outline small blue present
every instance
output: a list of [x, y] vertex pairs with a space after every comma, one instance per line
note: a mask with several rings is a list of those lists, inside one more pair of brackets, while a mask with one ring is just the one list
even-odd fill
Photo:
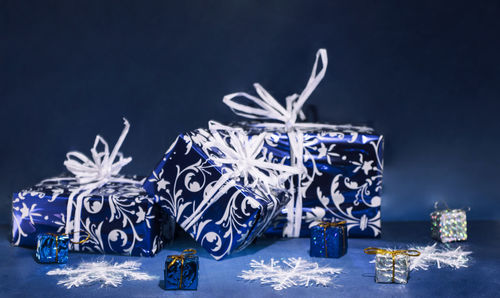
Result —
[[347, 253], [347, 236], [346, 221], [341, 222], [323, 222], [311, 228], [310, 247], [310, 256], [315, 257], [338, 258]]
[[57, 263], [62, 264], [67, 263], [68, 258], [69, 238], [67, 234], [58, 235], [49, 233], [45, 233], [37, 235], [37, 241], [36, 258], [39, 263]]
[[164, 273], [165, 287], [166, 290], [196, 290], [198, 283], [198, 270], [199, 266], [198, 257], [196, 254], [196, 250], [192, 249], [186, 249], [179, 255], [169, 255], [166, 260]]

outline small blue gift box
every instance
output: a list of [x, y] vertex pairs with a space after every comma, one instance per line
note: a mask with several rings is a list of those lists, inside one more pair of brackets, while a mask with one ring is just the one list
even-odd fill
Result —
[[62, 264], [67, 263], [68, 257], [69, 238], [68, 234], [58, 235], [47, 233], [37, 235], [37, 241], [36, 258], [38, 262], [43, 263], [57, 263]]
[[166, 260], [164, 273], [165, 287], [166, 290], [196, 290], [198, 283], [198, 256], [196, 256], [196, 250], [192, 249], [186, 249], [179, 255], [169, 255]]
[[310, 256], [315, 257], [338, 258], [347, 253], [347, 236], [346, 221], [341, 222], [323, 222], [311, 228], [310, 249]]

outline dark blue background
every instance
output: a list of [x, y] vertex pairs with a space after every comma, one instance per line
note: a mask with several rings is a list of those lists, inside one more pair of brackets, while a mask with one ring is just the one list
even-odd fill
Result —
[[329, 58], [328, 74], [307, 103], [317, 107], [321, 121], [372, 125], [386, 137], [386, 161], [382, 220], [426, 220], [433, 201], [443, 199], [452, 207], [472, 206], [469, 216], [476, 219], [500, 219], [500, 193], [498, 172], [500, 168], [499, 113], [500, 77], [499, 2], [416, 1], [412, 4], [398, 1], [234, 1], [223, 4], [219, 1], [135, 1], [99, 1], [95, 2], [63, 1], [26, 2], [22, 1], [0, 1], [0, 125], [1, 129], [0, 156], [0, 206], [2, 222], [10, 222], [10, 193], [62, 172], [66, 151], [77, 149], [88, 154], [97, 132], [113, 144], [122, 128], [122, 115], [130, 120], [133, 127], [121, 151], [135, 159], [124, 169], [125, 173], [148, 174], [179, 132], [203, 126], [211, 119], [230, 121], [239, 119], [220, 101], [225, 94], [237, 91], [253, 92], [252, 83], [258, 81], [282, 102], [287, 95], [301, 91], [307, 81], [317, 48], [327, 47]]

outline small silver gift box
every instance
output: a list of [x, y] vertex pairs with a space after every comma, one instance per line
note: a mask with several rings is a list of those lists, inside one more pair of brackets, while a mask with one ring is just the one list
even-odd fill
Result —
[[431, 220], [431, 234], [433, 238], [444, 243], [456, 241], [465, 241], [467, 238], [467, 227], [466, 210], [460, 209], [447, 209], [445, 210], [436, 210], [430, 214]]
[[406, 284], [408, 280], [410, 264], [409, 257], [420, 255], [420, 252], [413, 250], [393, 250], [368, 247], [363, 251], [368, 254], [375, 254], [375, 281], [378, 283], [393, 283]]

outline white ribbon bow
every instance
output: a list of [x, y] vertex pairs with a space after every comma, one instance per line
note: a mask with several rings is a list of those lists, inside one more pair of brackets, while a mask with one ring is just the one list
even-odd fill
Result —
[[[132, 161], [132, 157], [124, 158], [122, 153], [119, 150], [128, 133], [130, 126], [129, 122], [123, 117], [125, 126], [110, 155], [108, 144], [101, 136], [97, 135], [93, 146], [91, 150], [92, 160], [81, 152], [73, 151], [67, 153], [64, 164], [68, 170], [75, 175], [77, 188], [71, 191], [67, 204], [65, 233], [69, 234], [73, 231], [73, 238], [74, 242], [79, 242], [80, 232], [80, 224], [83, 199], [96, 189], [110, 182], [133, 183], [137, 183], [137, 181], [120, 177], [117, 176], [123, 166]], [[74, 226], [71, 225], [72, 210], [75, 196], [76, 196], [76, 205], [74, 219]], [[105, 150], [99, 152], [98, 147], [101, 142]], [[75, 250], [78, 250], [78, 244], [75, 244]], [[60, 179], [52, 180], [65, 180], [64, 178]]]
[[[316, 57], [310, 77], [303, 91], [299, 94], [295, 94], [291, 95], [286, 98], [286, 108], [280, 105], [275, 98], [268, 93], [258, 82], [254, 84], [257, 94], [261, 97], [256, 97], [244, 92], [240, 92], [234, 93], [224, 96], [223, 102], [231, 108], [236, 114], [250, 119], [267, 120], [275, 120], [279, 123], [267, 122], [256, 125], [258, 127], [274, 129], [279, 128], [285, 128], [289, 138], [290, 146], [290, 153], [291, 165], [300, 169], [303, 174], [307, 174], [303, 161], [304, 143], [304, 138], [302, 129], [338, 129], [340, 126], [314, 123], [296, 123], [298, 117], [302, 120], [305, 118], [302, 110], [303, 105], [323, 78], [326, 72], [328, 61], [326, 49], [319, 49], [316, 54]], [[284, 236], [299, 237], [302, 218], [302, 195], [300, 179], [296, 191], [291, 190], [294, 197], [287, 205], [287, 224], [284, 230]], [[244, 97], [259, 107], [254, 107], [234, 101], [235, 97]], [[322, 68], [318, 71], [318, 63], [320, 59], [322, 63]], [[290, 181], [293, 189], [293, 181]]]
[[[211, 140], [203, 144], [204, 150], [219, 150], [224, 156], [212, 155], [209, 157], [217, 166], [222, 167], [223, 174], [205, 195], [203, 201], [199, 204], [197, 208], [181, 225], [184, 229], [188, 229], [203, 215], [204, 211], [219, 199], [231, 187], [236, 185], [236, 181], [241, 181], [242, 186], [259, 190], [270, 195], [272, 188], [283, 188], [283, 182], [287, 180], [290, 175], [301, 174], [300, 170], [286, 165], [273, 163], [266, 161], [265, 156], [258, 156], [262, 152], [264, 141], [264, 134], [262, 134], [249, 138], [243, 130], [223, 125], [214, 121], [209, 121], [209, 128], [213, 137]], [[218, 131], [225, 131], [228, 135], [227, 141]]]

